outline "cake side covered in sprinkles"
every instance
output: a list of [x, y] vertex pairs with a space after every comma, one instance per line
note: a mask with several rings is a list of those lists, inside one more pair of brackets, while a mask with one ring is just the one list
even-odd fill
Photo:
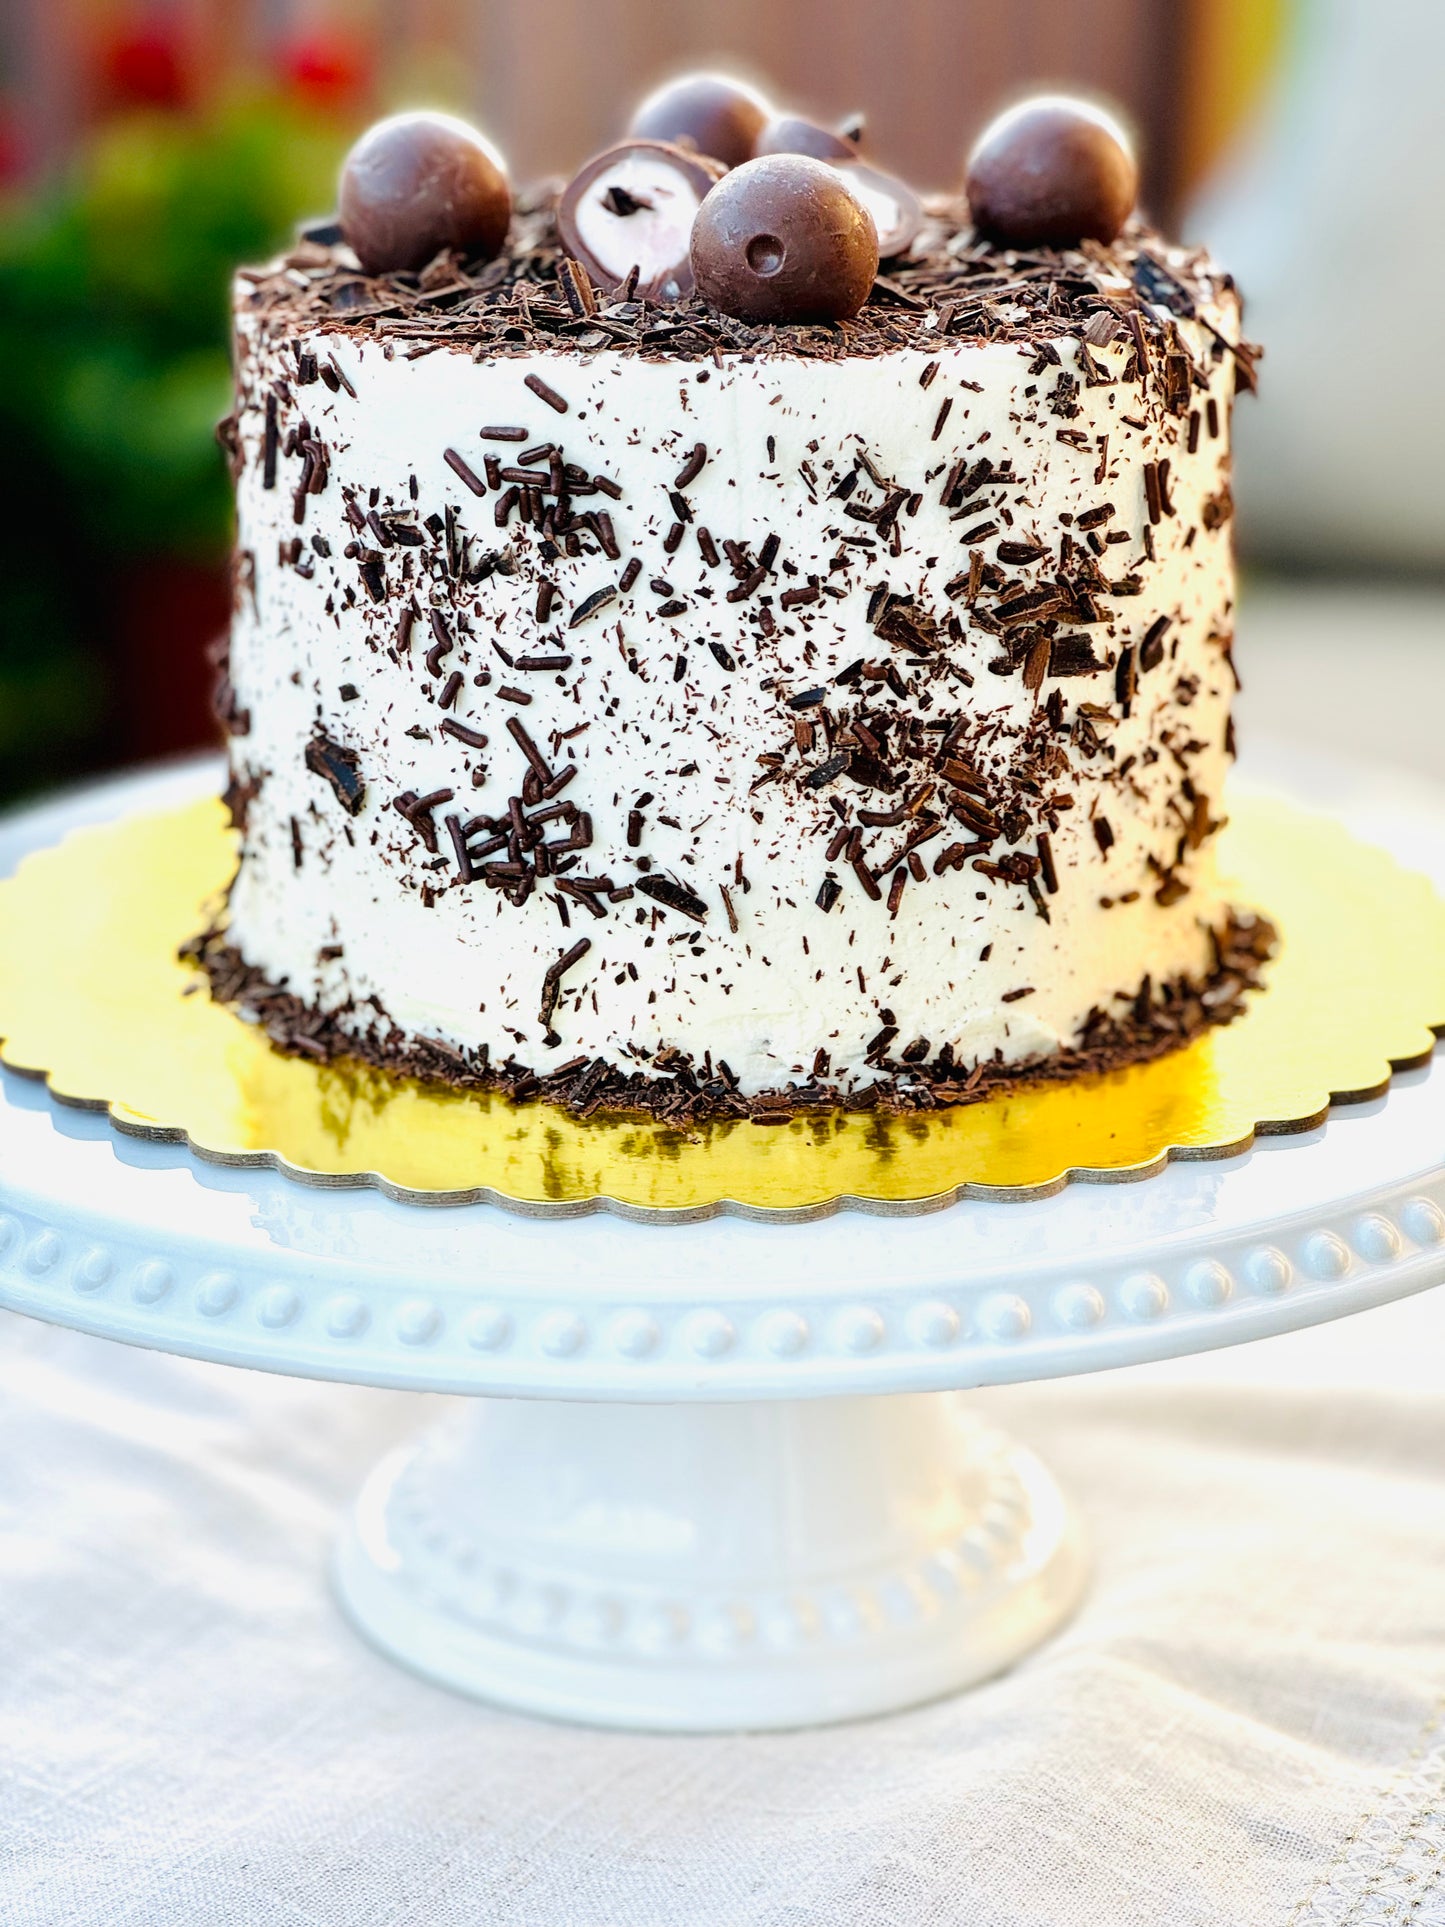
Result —
[[[1212, 857], [1232, 739], [1230, 405], [1254, 369], [1229, 277], [1130, 218], [1120, 231], [1014, 247], [975, 228], [965, 201], [921, 204], [879, 171], [848, 206], [851, 161], [772, 153], [731, 170], [649, 136], [590, 162], [580, 190], [525, 199], [490, 259], [443, 246], [420, 266], [365, 273], [343, 236], [325, 228], [236, 284], [237, 412], [224, 431], [239, 493], [236, 607], [221, 705], [232, 737], [231, 806], [243, 843], [225, 925], [196, 944], [218, 993], [255, 1011], [282, 1047], [592, 1108], [639, 1108], [664, 1117], [785, 1116], [802, 1106], [964, 1103], [1021, 1076], [1061, 1078], [1158, 1054], [1233, 1013], [1268, 951], [1268, 928], [1223, 903]], [[490, 160], [466, 156], [487, 220], [498, 220]], [[1008, 204], [992, 165], [993, 220], [1039, 219]], [[1069, 206], [1067, 219], [1106, 230], [1113, 215]], [[689, 216], [692, 260], [668, 265]]]

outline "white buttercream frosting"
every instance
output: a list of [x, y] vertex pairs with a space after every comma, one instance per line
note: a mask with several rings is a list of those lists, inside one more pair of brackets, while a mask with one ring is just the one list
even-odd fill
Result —
[[[239, 584], [230, 673], [248, 725], [232, 760], [255, 784], [230, 911], [231, 941], [272, 980], [362, 1029], [375, 1023], [547, 1070], [584, 1056], [644, 1070], [663, 1049], [724, 1061], [748, 1094], [808, 1076], [820, 1052], [844, 1086], [869, 1082], [868, 1046], [884, 1029], [965, 1062], [1054, 1051], [1143, 982], [1207, 973], [1221, 908], [1210, 843], [1226, 772], [1234, 583], [1226, 512], [1231, 366], [1215, 335], [1238, 323], [1227, 295], [1201, 322], [1178, 324], [1196, 370], [1187, 412], [1167, 412], [1155, 381], [1124, 380], [1132, 347], [1033, 346], [948, 340], [871, 357], [690, 359], [548, 352], [480, 359], [445, 346], [420, 354], [346, 328], [286, 339], [240, 308]], [[578, 894], [540, 877], [523, 900], [462, 876], [445, 819], [506, 818], [530, 764], [507, 721], [523, 727], [591, 829], [568, 875], [612, 884]], [[486, 486], [486, 456], [513, 468], [525, 444], [483, 439], [481, 429], [513, 425], [622, 493], [576, 493], [571, 510], [606, 512], [618, 554], [584, 528], [573, 556], [496, 506], [511, 482]], [[364, 794], [354, 816], [304, 753], [317, 734], [353, 753]], [[1094, 589], [1094, 622], [1047, 611], [1056, 576], [1094, 564], [1117, 591]], [[1027, 662], [1009, 666], [1007, 602], [1035, 590], [1043, 609]], [[860, 706], [890, 720], [876, 759], [863, 735], [830, 749], [821, 714], [841, 727]], [[435, 793], [436, 852], [393, 799]], [[1119, 657], [1155, 632], [1126, 713]], [[852, 825], [877, 881], [871, 897], [838, 839]], [[277, 483], [265, 486], [266, 395], [276, 397]], [[696, 918], [636, 890], [648, 878], [701, 905]], [[563, 972], [549, 1017], [546, 972], [584, 936], [591, 947]], [[321, 490], [298, 497], [308, 442]], [[525, 384], [532, 375], [567, 403], [564, 415]], [[700, 443], [706, 459], [681, 491], [676, 482]], [[442, 727], [447, 719], [488, 741], [480, 750]], [[534, 656], [571, 658], [560, 670], [519, 666]], [[572, 628], [578, 609], [605, 590], [617, 592]], [[961, 844], [972, 851], [936, 874], [939, 856]], [[545, 834], [560, 845], [572, 827], [554, 815]], [[329, 378], [296, 383], [312, 355]]]

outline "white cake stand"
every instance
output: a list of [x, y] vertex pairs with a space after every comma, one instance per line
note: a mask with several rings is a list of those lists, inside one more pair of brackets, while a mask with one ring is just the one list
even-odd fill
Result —
[[[441, 1425], [375, 1469], [343, 1531], [335, 1567], [341, 1604], [364, 1633], [410, 1667], [458, 1689], [525, 1709], [603, 1724], [696, 1730], [793, 1726], [878, 1713], [962, 1687], [1012, 1664], [1062, 1622], [1085, 1585], [1084, 1536], [1068, 1502], [1034, 1456], [967, 1416], [957, 1389], [1100, 1369], [1268, 1335], [1381, 1303], [1445, 1278], [1445, 1075], [1439, 1060], [1304, 1137], [1268, 1140], [1226, 1161], [1177, 1163], [1138, 1184], [1081, 1185], [1027, 1204], [970, 1201], [919, 1217], [843, 1213], [815, 1223], [636, 1224], [607, 1214], [545, 1222], [478, 1205], [427, 1210], [366, 1190], [307, 1187], [269, 1172], [207, 1166], [181, 1147], [122, 1138], [103, 1116], [59, 1106], [39, 1083], [0, 1076], [0, 1304], [125, 1342], [278, 1372], [472, 1395]], [[195, 765], [94, 790], [0, 825], [0, 869], [79, 824], [183, 801], [217, 781], [214, 764]]]

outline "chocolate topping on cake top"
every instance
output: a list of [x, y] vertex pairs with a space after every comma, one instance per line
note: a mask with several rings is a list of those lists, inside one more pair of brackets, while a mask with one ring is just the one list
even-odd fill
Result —
[[[925, 202], [925, 225], [907, 252], [880, 273], [864, 306], [853, 319], [825, 324], [769, 324], [728, 317], [697, 296], [657, 305], [621, 290], [611, 299], [589, 286], [580, 295], [556, 230], [557, 189], [550, 186], [519, 195], [507, 244], [496, 258], [482, 265], [444, 251], [419, 273], [363, 274], [347, 248], [304, 239], [276, 264], [243, 272], [252, 289], [243, 304], [279, 334], [318, 328], [415, 346], [427, 343], [498, 355], [609, 352], [704, 361], [719, 353], [760, 353], [829, 360], [935, 346], [946, 340], [1041, 342], [1071, 338], [1097, 345], [1130, 331], [1133, 314], [1152, 332], [1161, 318], [1191, 316], [1233, 285], [1203, 251], [1176, 248], [1136, 217], [1111, 245], [1003, 250], [975, 234], [963, 202], [945, 197]], [[1252, 352], [1244, 347], [1238, 356], [1242, 385], [1252, 386]]]
[[[759, 94], [723, 75], [691, 73], [661, 87], [635, 113], [629, 139], [589, 161], [573, 180], [519, 195], [505, 239], [494, 225], [509, 191], [500, 165], [481, 183], [488, 143], [445, 116], [410, 116], [379, 124], [356, 144], [342, 177], [342, 222], [309, 229], [279, 263], [242, 273], [252, 290], [243, 304], [279, 331], [333, 330], [405, 343], [413, 354], [428, 342], [496, 355], [573, 350], [698, 360], [735, 352], [836, 360], [960, 340], [1036, 343], [1072, 338], [1094, 347], [1198, 314], [1232, 285], [1201, 252], [1171, 247], [1132, 211], [1138, 171], [1125, 134], [1100, 108], [1056, 95], [1025, 102], [995, 119], [972, 149], [963, 195], [926, 201], [860, 153], [861, 121], [835, 132], [773, 110]], [[800, 153], [849, 190], [876, 232], [881, 265], [859, 306], [862, 248], [834, 248], [799, 279], [792, 273], [808, 222], [797, 223], [792, 262], [760, 277], [749, 261], [729, 264], [715, 194], [734, 200], [733, 173]], [[427, 140], [467, 159], [465, 192], [431, 192]], [[693, 241], [710, 260], [704, 288], [693, 288]], [[1228, 344], [1249, 387], [1253, 350]], [[360, 167], [373, 148], [388, 161], [384, 170]], [[762, 230], [743, 239], [760, 251]]]

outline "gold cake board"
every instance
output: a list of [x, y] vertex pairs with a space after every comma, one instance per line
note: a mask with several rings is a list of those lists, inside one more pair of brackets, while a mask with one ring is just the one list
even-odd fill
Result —
[[1379, 1094], [1395, 1070], [1425, 1060], [1445, 1026], [1445, 905], [1427, 882], [1326, 819], [1268, 798], [1234, 798], [1220, 851], [1233, 902], [1262, 909], [1281, 931], [1281, 948], [1242, 1017], [1162, 1060], [1065, 1084], [1017, 1090], [968, 1107], [907, 1115], [827, 1112], [761, 1128], [748, 1121], [681, 1127], [616, 1116], [578, 1120], [551, 1106], [398, 1081], [355, 1063], [321, 1066], [275, 1052], [259, 1029], [211, 1000], [200, 972], [177, 959], [177, 948], [203, 926], [235, 868], [235, 842], [214, 799], [86, 830], [26, 859], [0, 892], [0, 1058], [13, 1069], [45, 1077], [59, 1100], [107, 1110], [122, 1132], [188, 1143], [201, 1158], [232, 1165], [262, 1164], [314, 1185], [370, 1184], [407, 1201], [436, 1204], [489, 1200], [529, 1214], [562, 1215], [604, 1207], [639, 1216], [698, 1217], [720, 1209], [807, 1219], [842, 1205], [882, 1212], [919, 1211], [965, 1196], [1038, 1197], [1073, 1179], [1116, 1181], [1144, 1177], [1170, 1157], [1220, 1157], [1245, 1148], [1256, 1133], [1309, 1130], [1335, 1102]]

